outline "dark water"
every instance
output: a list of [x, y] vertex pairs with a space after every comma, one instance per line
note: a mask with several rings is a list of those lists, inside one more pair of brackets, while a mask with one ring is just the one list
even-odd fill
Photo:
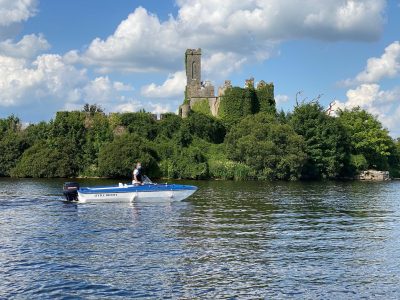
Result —
[[[355, 183], [325, 182], [321, 183], [189, 182], [200, 187], [199, 191], [186, 202], [167, 204], [70, 204], [60, 201], [61, 180], [20, 180], [0, 179], [0, 299], [124, 299], [129, 298], [218, 299], [222, 298], [239, 299], [289, 299], [357, 299], [361, 298], [400, 299], [400, 182], [378, 183]], [[105, 184], [102, 180], [90, 180], [86, 184]]]

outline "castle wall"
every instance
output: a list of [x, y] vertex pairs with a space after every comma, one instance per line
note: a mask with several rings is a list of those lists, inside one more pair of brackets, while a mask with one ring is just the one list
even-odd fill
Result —
[[185, 53], [185, 65], [187, 81], [186, 93], [186, 97], [189, 99], [193, 97], [200, 97], [201, 83], [201, 49], [187, 49]]
[[[209, 81], [201, 82], [201, 48], [197, 49], [187, 49], [185, 53], [185, 64], [187, 83], [185, 93], [185, 104], [180, 107], [179, 114], [183, 117], [187, 117], [192, 109], [204, 113], [210, 114], [217, 117], [219, 115], [222, 101], [225, 106], [226, 104], [223, 98], [227, 90], [231, 89], [232, 85], [230, 80], [226, 80], [223, 86], [219, 87], [217, 96], [215, 96], [215, 88]], [[268, 84], [263, 81], [260, 81], [255, 90], [256, 96], [259, 103], [257, 110], [269, 112], [275, 110], [274, 87], [272, 83]], [[245, 88], [248, 89], [254, 90], [254, 78], [250, 78], [245, 81]], [[207, 106], [210, 108], [208, 113]]]
[[211, 113], [214, 117], [217, 117], [218, 115], [219, 108], [220, 102], [220, 98], [218, 97], [210, 97], [209, 99], [208, 97], [209, 103], [209, 105]]

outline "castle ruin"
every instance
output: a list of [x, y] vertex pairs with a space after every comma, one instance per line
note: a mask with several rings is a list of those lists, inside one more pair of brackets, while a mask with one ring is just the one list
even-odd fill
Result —
[[[185, 92], [185, 99], [183, 104], [179, 108], [179, 114], [182, 118], [186, 118], [192, 110], [196, 110], [196, 106], [201, 106], [207, 110], [212, 116], [217, 117], [218, 115], [221, 99], [224, 95], [227, 89], [232, 88], [231, 80], [225, 80], [224, 85], [218, 88], [218, 93], [215, 97], [215, 89], [210, 81], [201, 81], [201, 48], [197, 49], [187, 49], [185, 53], [185, 65], [187, 81]], [[245, 88], [254, 88], [254, 78], [251, 78], [245, 81]], [[261, 80], [257, 86], [257, 89], [270, 85], [272, 88], [272, 99], [273, 97], [273, 83], [267, 84]]]
[[207, 100], [212, 116], [218, 116], [219, 98], [227, 88], [231, 86], [230, 81], [226, 81], [224, 87], [220, 87], [218, 91], [218, 96], [215, 96], [215, 89], [211, 82], [207, 81], [203, 82], [201, 79], [201, 48], [198, 49], [187, 49], [185, 53], [185, 67], [186, 71], [187, 83], [185, 90], [185, 100], [184, 104], [180, 106], [179, 113], [183, 118], [187, 117], [192, 108], [196, 105], [195, 104], [201, 101]]

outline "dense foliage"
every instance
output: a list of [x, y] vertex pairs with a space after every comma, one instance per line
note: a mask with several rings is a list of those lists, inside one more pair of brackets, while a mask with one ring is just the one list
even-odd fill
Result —
[[312, 102], [296, 106], [293, 112], [289, 118], [289, 121], [296, 133], [300, 135], [304, 138], [306, 145], [305, 149], [307, 156], [305, 163], [302, 170], [302, 177], [314, 179], [323, 178], [333, 178], [344, 174], [349, 160], [349, 147], [350, 149], [348, 134], [341, 124], [338, 119], [328, 116], [321, 105]]
[[366, 168], [388, 169], [390, 166], [390, 160], [393, 160], [396, 155], [396, 146], [393, 140], [389, 135], [387, 130], [383, 128], [381, 123], [372, 115], [365, 111], [359, 108], [355, 108], [351, 110], [340, 111], [338, 120], [343, 124], [350, 137], [351, 144], [352, 166], [357, 170]]
[[261, 179], [279, 179], [292, 180], [300, 178], [302, 167], [306, 158], [304, 150], [305, 146], [303, 138], [299, 135], [287, 124], [280, 124], [273, 115], [262, 113], [251, 115], [242, 120], [238, 125], [234, 126], [226, 137], [227, 153], [228, 158], [248, 165], [254, 172], [255, 177]]
[[[173, 114], [166, 114], [158, 121], [147, 112], [105, 114], [97, 105], [85, 106], [83, 111], [59, 112], [53, 120], [23, 127], [19, 119], [13, 116], [0, 120], [0, 176], [31, 177], [58, 177], [97, 176], [130, 178], [134, 164], [138, 161], [142, 162], [148, 176], [157, 177], [198, 179], [213, 178], [244, 180], [254, 179], [287, 180], [351, 177], [360, 171], [370, 168], [389, 170], [392, 176], [400, 176], [400, 140], [393, 140], [375, 117], [359, 108], [341, 111], [336, 117], [328, 116], [320, 105], [314, 102], [297, 105], [291, 113], [276, 113], [274, 101], [270, 96], [271, 86], [267, 85], [257, 89], [232, 88], [228, 94], [239, 107], [226, 109], [224, 115], [217, 118], [198, 112], [192, 112], [188, 118], [183, 119]], [[236, 96], [244, 101], [234, 101]]]
[[240, 121], [243, 117], [261, 112], [267, 112], [265, 113], [275, 114], [276, 110], [274, 96], [274, 88], [272, 84], [263, 84], [256, 88], [249, 86], [245, 88], [235, 87], [228, 88], [224, 93], [224, 94], [221, 98], [218, 114], [226, 126], [230, 127]]

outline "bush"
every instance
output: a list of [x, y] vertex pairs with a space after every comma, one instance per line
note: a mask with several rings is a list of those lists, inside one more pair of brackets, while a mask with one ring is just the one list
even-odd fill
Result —
[[211, 160], [209, 163], [209, 169], [210, 177], [218, 179], [229, 180], [244, 180], [255, 179], [257, 176], [253, 169], [244, 163], [236, 162], [229, 160]]
[[23, 153], [28, 147], [26, 142], [20, 133], [7, 132], [0, 140], [0, 176], [9, 176], [12, 168], [14, 168]]
[[134, 169], [136, 162], [140, 161], [144, 169], [146, 175], [153, 177], [158, 177], [160, 174], [157, 162], [158, 158], [156, 153], [146, 140], [135, 134], [127, 134], [117, 137], [111, 142], [105, 145], [100, 149], [98, 161], [99, 173], [101, 176], [117, 178], [131, 178], [133, 169]]
[[41, 178], [45, 177], [49, 178], [56, 177], [72, 177], [76, 175], [76, 165], [68, 154], [69, 151], [64, 148], [62, 152], [48, 143], [39, 142], [24, 152], [20, 160], [17, 164], [16, 167], [11, 170], [11, 176], [16, 177], [30, 177]]
[[306, 103], [296, 106], [290, 117], [290, 123], [295, 132], [303, 137], [306, 145], [305, 150], [307, 156], [307, 160], [302, 170], [302, 178], [308, 179], [333, 178], [341, 176], [349, 163], [350, 144], [348, 135], [345, 129], [337, 118], [328, 116], [321, 105], [317, 103]]
[[184, 120], [187, 125], [189, 130], [191, 134], [203, 139], [212, 143], [223, 143], [226, 133], [225, 128], [221, 121], [211, 116], [209, 116], [199, 113], [194, 112], [190, 114], [188, 118]]
[[351, 142], [351, 153], [354, 155], [363, 155], [367, 161], [368, 167], [383, 170], [389, 170], [390, 166], [389, 162], [390, 158], [395, 152], [395, 144], [389, 133], [375, 117], [369, 113], [357, 107], [351, 110], [345, 110], [339, 111], [339, 115], [338, 119], [341, 123], [348, 134]]
[[172, 157], [165, 159], [160, 162], [160, 168], [162, 172], [162, 176], [167, 178], [192, 179], [204, 179], [209, 177], [209, 173], [207, 161], [202, 152], [198, 148], [194, 147], [190, 147], [188, 148], [184, 148], [178, 149], [176, 153]]
[[291, 180], [298, 179], [306, 157], [304, 150], [304, 140], [298, 135], [294, 131], [289, 125], [280, 124], [274, 116], [264, 113], [249, 116], [233, 127], [227, 136], [225, 141], [228, 158], [234, 161], [242, 163], [250, 167], [255, 173], [258, 179], [268, 179], [272, 180], [276, 179]]

